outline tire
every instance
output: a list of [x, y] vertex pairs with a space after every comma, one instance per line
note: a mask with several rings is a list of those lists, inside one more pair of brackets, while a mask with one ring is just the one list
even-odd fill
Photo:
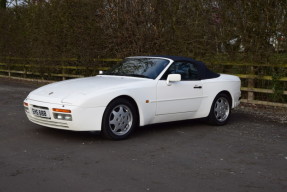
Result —
[[231, 104], [230, 97], [227, 95], [223, 93], [219, 93], [215, 98], [211, 107], [210, 112], [208, 118], [208, 123], [214, 125], [225, 125], [229, 119], [231, 114]]
[[107, 138], [109, 139], [116, 140], [120, 140], [127, 139], [138, 125], [138, 117], [137, 112], [135, 107], [129, 100], [121, 98], [120, 98], [111, 102], [107, 107], [104, 113], [102, 123], [102, 135]]

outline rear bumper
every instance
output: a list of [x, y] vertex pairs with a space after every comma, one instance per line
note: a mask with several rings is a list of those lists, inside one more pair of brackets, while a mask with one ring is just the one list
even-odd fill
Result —
[[237, 107], [240, 103], [241, 97], [241, 91], [239, 91], [235, 94], [234, 94], [233, 98], [234, 96], [233, 100], [233, 104], [232, 108], [233, 108]]
[[[29, 120], [34, 123], [43, 126], [58, 129], [68, 130], [75, 131], [97, 131], [101, 130], [102, 119], [104, 111], [105, 111], [105, 107], [99, 107], [91, 108], [75, 106], [70, 105], [54, 104], [36, 101], [34, 100], [26, 99], [25, 102], [29, 104], [25, 108], [25, 112]], [[72, 121], [70, 121], [55, 119], [53, 113], [52, 108], [68, 109], [71, 110]], [[50, 118], [44, 118], [33, 115], [32, 110], [31, 110], [34, 105], [43, 107], [47, 108], [50, 114]]]

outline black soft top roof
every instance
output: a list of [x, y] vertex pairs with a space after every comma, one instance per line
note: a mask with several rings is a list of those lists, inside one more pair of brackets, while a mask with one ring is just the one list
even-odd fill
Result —
[[197, 68], [199, 73], [200, 79], [209, 79], [219, 77], [220, 75], [216, 73], [209, 70], [203, 62], [195, 60], [191, 58], [185, 57], [175, 56], [159, 55], [155, 55], [150, 57], [160, 57], [170, 59], [174, 61], [175, 62], [189, 62], [195, 64], [195, 65]]

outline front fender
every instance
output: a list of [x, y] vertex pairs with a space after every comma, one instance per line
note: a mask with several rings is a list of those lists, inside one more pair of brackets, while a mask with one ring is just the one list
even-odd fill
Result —
[[156, 107], [156, 103], [151, 101], [156, 101], [156, 86], [146, 86], [140, 87], [140, 86], [136, 88], [122, 88], [111, 90], [107, 90], [103, 92], [95, 94], [81, 95], [76, 95], [72, 96], [69, 98], [70, 102], [73, 101], [76, 105], [87, 108], [102, 107], [107, 107], [108, 104], [113, 100], [118, 97], [125, 96], [132, 98], [135, 102], [138, 108], [140, 122], [140, 126], [146, 125], [151, 123], [152, 122], [155, 115]]

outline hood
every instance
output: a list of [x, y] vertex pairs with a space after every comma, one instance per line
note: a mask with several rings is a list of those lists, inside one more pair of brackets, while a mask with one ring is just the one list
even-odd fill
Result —
[[98, 76], [83, 78], [69, 80], [53, 83], [39, 88], [33, 91], [29, 94], [28, 99], [40, 101], [45, 101], [51, 103], [69, 103], [68, 98], [77, 96], [79, 98], [86, 95], [93, 94], [101, 93], [105, 91], [113, 90], [117, 89], [136, 83], [149, 80], [149, 79], [129, 77], [114, 76], [110, 76], [98, 75]]

